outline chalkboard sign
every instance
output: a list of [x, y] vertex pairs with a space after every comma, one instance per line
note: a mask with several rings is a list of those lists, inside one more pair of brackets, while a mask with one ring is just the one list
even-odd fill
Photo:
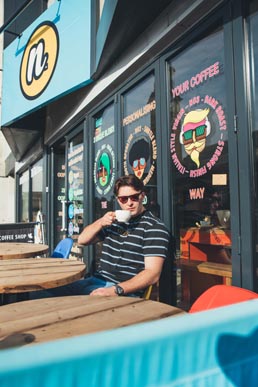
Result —
[[35, 225], [38, 223], [34, 222], [22, 222], [18, 223], [12, 223], [0, 224], [0, 242], [17, 242], [34, 243], [34, 231]]

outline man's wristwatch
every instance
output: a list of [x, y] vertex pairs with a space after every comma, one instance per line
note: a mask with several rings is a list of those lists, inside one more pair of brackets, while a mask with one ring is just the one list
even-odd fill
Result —
[[120, 286], [117, 284], [115, 286], [115, 293], [119, 296], [123, 296], [124, 294], [124, 289]]

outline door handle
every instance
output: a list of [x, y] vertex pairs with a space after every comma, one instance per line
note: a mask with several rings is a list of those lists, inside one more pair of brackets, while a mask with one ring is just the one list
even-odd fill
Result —
[[63, 200], [61, 201], [62, 205], [62, 224], [61, 231], [67, 231], [66, 225], [67, 223], [67, 218], [66, 207], [67, 201], [65, 200]]

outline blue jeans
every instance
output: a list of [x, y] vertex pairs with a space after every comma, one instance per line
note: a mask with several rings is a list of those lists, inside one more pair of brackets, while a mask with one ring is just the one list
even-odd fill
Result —
[[108, 281], [103, 278], [92, 276], [74, 282], [70, 284], [63, 286], [50, 289], [43, 290], [32, 292], [31, 291], [29, 295], [29, 299], [35, 299], [53, 297], [67, 296], [76, 295], [89, 295], [93, 290], [104, 287], [110, 287], [115, 285], [115, 283]]

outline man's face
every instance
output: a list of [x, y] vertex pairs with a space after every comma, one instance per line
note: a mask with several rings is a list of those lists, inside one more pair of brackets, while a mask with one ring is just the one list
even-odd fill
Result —
[[119, 189], [117, 197], [118, 202], [122, 210], [129, 210], [131, 213], [133, 218], [134, 217], [138, 215], [143, 212], [144, 208], [142, 203], [145, 195], [143, 192], [138, 191], [131, 187], [127, 186], [124, 186]]

